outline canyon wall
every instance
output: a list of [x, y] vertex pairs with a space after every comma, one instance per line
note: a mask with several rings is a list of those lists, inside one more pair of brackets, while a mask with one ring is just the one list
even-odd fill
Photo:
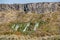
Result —
[[0, 11], [11, 10], [17, 10], [21, 11], [21, 10], [25, 12], [25, 13], [29, 12], [38, 13], [46, 13], [47, 12], [48, 13], [56, 11], [60, 11], [60, 2], [43, 2], [41, 3], [34, 3], [22, 4], [0, 4]]

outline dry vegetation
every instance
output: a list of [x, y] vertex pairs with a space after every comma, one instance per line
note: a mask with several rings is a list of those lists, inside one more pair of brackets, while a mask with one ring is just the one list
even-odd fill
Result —
[[[54, 35], [60, 35], [60, 12], [46, 13], [42, 14], [30, 13], [25, 14], [25, 13], [18, 11], [6, 11], [4, 12], [0, 12], [0, 36], [2, 34], [6, 34], [4, 35], [8, 34], [12, 34], [21, 35], [23, 32], [23, 34], [27, 34], [35, 36], [44, 36], [49, 35], [47, 36]], [[24, 32], [23, 30], [26, 28], [24, 27], [27, 27], [27, 28]], [[18, 24], [18, 26], [20, 27], [16, 28]], [[26, 26], [28, 25], [28, 27]], [[15, 25], [15, 26], [14, 27], [14, 25]], [[37, 26], [36, 27], [36, 25], [37, 25]], [[34, 30], [34, 28], [35, 28], [35, 29]]]

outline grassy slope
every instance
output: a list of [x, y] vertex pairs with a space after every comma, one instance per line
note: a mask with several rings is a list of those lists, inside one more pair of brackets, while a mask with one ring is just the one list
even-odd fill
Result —
[[[46, 36], [46, 35], [49, 35], [50, 36], [50, 35], [57, 35], [60, 34], [60, 12], [54, 12], [54, 13], [44, 13], [44, 14], [27, 13], [27, 14], [25, 14], [19, 11], [9, 11], [7, 12], [5, 11], [5, 12], [0, 12], [0, 16], [1, 18], [0, 18], [0, 34], [17, 34], [17, 35], [20, 35], [21, 33], [17, 31], [13, 32], [13, 30], [10, 27], [9, 25], [13, 23], [22, 23], [22, 22], [25, 23], [25, 22], [31, 22], [33, 25], [35, 22], [40, 22], [40, 20], [42, 20], [41, 22], [44, 24], [39, 23], [41, 24], [40, 27], [36, 29], [36, 31], [30, 35], [34, 35], [34, 36]], [[42, 22], [43, 20], [44, 22]], [[46, 23], [45, 22], [46, 22]], [[33, 27], [33, 26], [32, 27]]]

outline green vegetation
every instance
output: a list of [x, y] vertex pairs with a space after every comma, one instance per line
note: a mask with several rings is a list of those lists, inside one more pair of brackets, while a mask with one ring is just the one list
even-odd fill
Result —
[[18, 31], [23, 33], [26, 34], [30, 34], [37, 30], [40, 26], [46, 24], [46, 22], [41, 20], [40, 21], [33, 23], [29, 22], [23, 23], [13, 23], [10, 25], [11, 27], [14, 31]]
[[[0, 25], [0, 30], [3, 30], [3, 35], [5, 33], [6, 34], [10, 34], [10, 33], [7, 32], [11, 32], [11, 34], [15, 34], [18, 33], [16, 34], [21, 34], [19, 33], [23, 34], [27, 34], [40, 35], [38, 36], [43, 35], [55, 35], [60, 34], [60, 12], [48, 13], [41, 14], [31, 13], [23, 14], [17, 11], [16, 12], [14, 11], [10, 12], [9, 13], [7, 12], [7, 14], [5, 14], [4, 19], [3, 21], [2, 19], [2, 23], [4, 24]], [[4, 14], [5, 13], [6, 13], [5, 11]], [[2, 16], [2, 15], [1, 14], [1, 16]], [[10, 31], [11, 30], [13, 31]], [[0, 31], [0, 33], [1, 33], [1, 32]]]

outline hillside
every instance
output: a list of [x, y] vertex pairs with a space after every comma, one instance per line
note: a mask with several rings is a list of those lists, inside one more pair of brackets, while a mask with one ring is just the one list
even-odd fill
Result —
[[[13, 40], [13, 39], [16, 40], [13, 38], [20, 38], [17, 40], [29, 40], [27, 39], [34, 40], [60, 40], [60, 3], [58, 2], [59, 3], [55, 2], [57, 3], [36, 3], [22, 4], [0, 4], [0, 38], [4, 37], [3, 38], [3, 39], [4, 40], [4, 38], [8, 38], [6, 37], [11, 38]], [[2, 36], [3, 34], [4, 36]], [[5, 39], [7, 40], [9, 39]]]
[[[41, 36], [41, 37], [46, 36], [59, 35], [60, 35], [60, 12], [48, 13], [41, 14], [31, 13], [24, 14], [22, 13], [21, 15], [20, 11], [7, 11], [9, 12], [6, 11], [4, 12], [0, 12], [0, 35], [13, 35], [11, 34], [18, 35], [27, 35], [32, 36], [30, 35], [38, 37]], [[14, 28], [11, 27], [15, 24], [17, 25], [17, 24], [21, 26], [20, 24], [25, 25], [26, 23], [30, 24], [29, 23], [31, 24], [29, 26], [31, 27], [28, 27], [28, 29], [27, 31], [26, 29], [24, 33], [23, 30], [24, 29], [18, 28], [17, 30]], [[34, 32], [34, 30], [32, 32], [32, 29], [34, 29], [35, 28], [35, 25], [33, 25], [37, 23], [39, 23], [38, 28], [37, 26]], [[22, 28], [25, 28], [27, 26], [22, 26]], [[31, 28], [30, 30], [29, 28], [30, 28]], [[6, 15], [6, 13], [7, 13], [7, 14]], [[21, 29], [21, 30], [20, 31], [20, 29]]]

